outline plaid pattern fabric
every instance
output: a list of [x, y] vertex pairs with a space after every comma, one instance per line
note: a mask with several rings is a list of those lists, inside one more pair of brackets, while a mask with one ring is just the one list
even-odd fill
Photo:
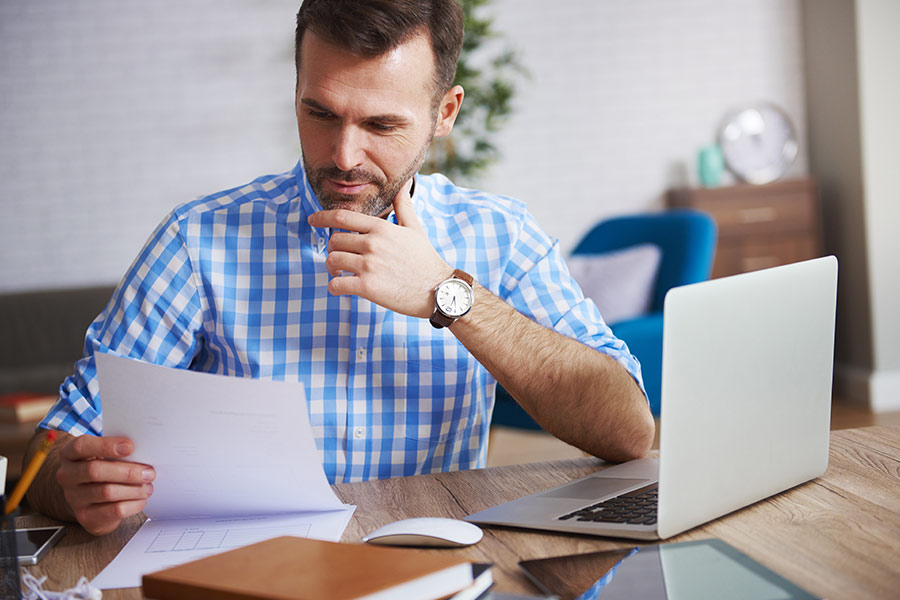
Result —
[[[101, 401], [93, 356], [95, 352], [110, 352], [168, 366], [233, 376], [302, 381], [305, 386], [312, 429], [330, 482], [354, 481], [485, 466], [495, 380], [446, 329], [434, 329], [426, 320], [403, 316], [355, 296], [332, 296], [327, 292], [326, 249], [330, 231], [309, 226], [307, 216], [321, 208], [299, 163], [292, 172], [262, 177], [245, 186], [206, 197], [178, 207], [157, 228], [128, 271], [107, 306], [87, 331], [84, 356], [62, 386], [58, 402], [40, 425], [76, 434], [102, 434]], [[449, 264], [469, 272], [484, 286], [533, 319], [615, 358], [640, 382], [639, 365], [570, 278], [556, 243], [541, 231], [520, 201], [457, 187], [441, 175], [417, 177], [414, 205], [433, 245]], [[265, 398], [248, 398], [248, 403], [265, 403]]]

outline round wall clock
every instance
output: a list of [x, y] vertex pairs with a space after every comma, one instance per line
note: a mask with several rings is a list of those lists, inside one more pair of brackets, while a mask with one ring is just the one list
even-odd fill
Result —
[[727, 168], [742, 181], [753, 184], [762, 184], [771, 182], [783, 176], [796, 158], [798, 151], [798, 145], [794, 128], [788, 117], [781, 109], [769, 103], [757, 103], [729, 114], [720, 127], [718, 139]]

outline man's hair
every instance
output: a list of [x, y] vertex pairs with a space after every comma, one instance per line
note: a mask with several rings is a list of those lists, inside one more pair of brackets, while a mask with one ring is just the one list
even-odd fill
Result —
[[298, 12], [295, 39], [295, 61], [298, 74], [300, 69], [302, 39], [308, 29], [328, 42], [363, 57], [378, 57], [399, 46], [424, 31], [428, 34], [435, 60], [435, 94], [437, 101], [454, 83], [457, 63], [463, 42], [463, 12], [457, 0], [304, 0]]

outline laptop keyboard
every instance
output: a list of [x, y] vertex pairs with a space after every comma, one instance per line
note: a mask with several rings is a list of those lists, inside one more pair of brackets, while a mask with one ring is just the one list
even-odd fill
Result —
[[559, 517], [558, 520], [576, 519], [578, 521], [585, 521], [650, 525], [657, 524], [657, 506], [658, 484], [654, 483], [649, 485], [580, 509]]

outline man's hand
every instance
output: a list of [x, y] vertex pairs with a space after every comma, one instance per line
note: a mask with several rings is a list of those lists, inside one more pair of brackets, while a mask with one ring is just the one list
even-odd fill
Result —
[[453, 270], [439, 255], [429, 241], [417, 217], [406, 184], [394, 199], [393, 204], [398, 224], [391, 223], [381, 218], [343, 210], [319, 211], [308, 217], [311, 226], [347, 230], [332, 233], [328, 247], [326, 266], [332, 277], [328, 291], [334, 295], [354, 294], [390, 310], [415, 317], [428, 318], [433, 312], [433, 289], [440, 282], [450, 277]]
[[89, 532], [95, 535], [103, 535], [114, 531], [123, 519], [142, 511], [153, 490], [152, 482], [155, 477], [155, 470], [147, 465], [117, 460], [132, 454], [133, 444], [128, 438], [116, 437], [97, 437], [90, 435], [69, 438], [59, 451], [59, 464], [56, 479], [78, 522]]

